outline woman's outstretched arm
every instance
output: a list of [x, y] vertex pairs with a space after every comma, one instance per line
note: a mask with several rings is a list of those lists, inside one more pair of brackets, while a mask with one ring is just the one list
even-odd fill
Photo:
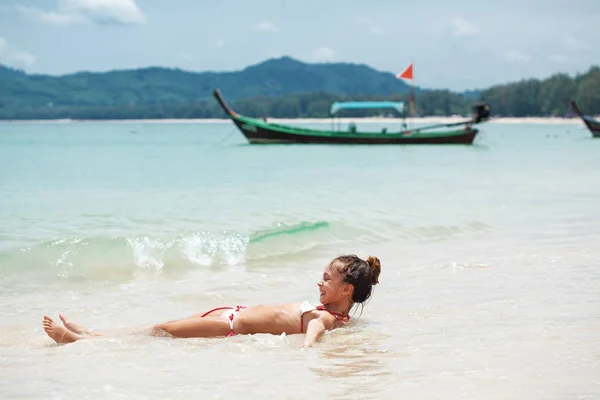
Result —
[[303, 347], [310, 347], [322, 336], [326, 329], [324, 321], [320, 318], [316, 318], [308, 322], [307, 328], [306, 335]]

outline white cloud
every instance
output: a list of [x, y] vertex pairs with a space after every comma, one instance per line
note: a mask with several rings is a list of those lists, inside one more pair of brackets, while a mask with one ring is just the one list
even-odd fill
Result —
[[187, 53], [182, 53], [181, 56], [182, 59], [186, 61], [190, 61], [193, 60], [193, 56], [191, 54]]
[[474, 25], [468, 21], [461, 18], [456, 18], [451, 21], [450, 30], [451, 35], [455, 37], [466, 37], [475, 36], [479, 34], [479, 29]]
[[9, 65], [15, 67], [28, 67], [34, 64], [36, 59], [34, 55], [26, 51], [21, 50], [13, 48], [13, 46], [8, 46], [8, 42], [4, 38], [0, 37], [0, 64]]
[[62, 0], [62, 4], [65, 10], [73, 12], [79, 12], [85, 15], [93, 21], [101, 23], [136, 24], [142, 24], [146, 22], [146, 17], [136, 4], [135, 0]]
[[55, 25], [68, 25], [85, 22], [86, 20], [84, 16], [80, 14], [56, 12], [48, 12], [35, 8], [18, 5], [15, 5], [16, 8], [20, 13], [33, 20]]
[[527, 63], [531, 61], [531, 57], [528, 55], [524, 53], [517, 50], [509, 50], [504, 54], [506, 61], [507, 61], [511, 63]]
[[225, 45], [225, 41], [222, 39], [218, 39], [216, 43], [215, 42], [215, 47], [220, 48], [224, 46]]
[[26, 51], [15, 51], [8, 54], [7, 59], [10, 64], [19, 66], [28, 67], [34, 64], [36, 59], [34, 55]]
[[335, 58], [335, 54], [334, 50], [328, 47], [321, 47], [319, 48], [314, 50], [312, 56], [313, 54], [313, 58], [317, 61], [331, 61]]
[[559, 64], [577, 64], [581, 62], [582, 61], [578, 58], [574, 57], [570, 55], [557, 53], [558, 54], [552, 54], [548, 56], [548, 59], [553, 62]]
[[120, 24], [124, 25], [133, 24], [142, 24], [146, 22], [146, 17], [136, 4], [134, 0], [60, 0], [58, 11], [46, 11], [36, 8], [17, 5], [16, 8], [19, 12], [28, 17], [41, 22], [56, 25], [70, 25], [79, 23], [92, 22], [100, 24]]
[[258, 24], [255, 27], [256, 30], [266, 32], [277, 32], [279, 29], [275, 24], [269, 21], [263, 21]]
[[584, 52], [593, 50], [593, 46], [586, 42], [569, 36], [562, 40], [562, 46], [565, 51], [574, 52]]

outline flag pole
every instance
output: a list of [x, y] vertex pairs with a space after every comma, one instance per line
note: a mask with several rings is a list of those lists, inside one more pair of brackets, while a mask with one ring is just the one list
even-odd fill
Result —
[[411, 66], [413, 66], [412, 75], [410, 81], [410, 88], [409, 109], [409, 123], [412, 129], [412, 125], [413, 121], [412, 121], [414, 113], [414, 65], [412, 59], [411, 61]]
[[415, 77], [414, 61], [409, 62], [411, 63], [409, 64], [413, 66], [412, 75], [410, 82], [410, 101], [408, 105], [410, 108], [410, 118], [412, 119], [413, 116], [415, 112]]
[[410, 81], [409, 86], [410, 90], [409, 91], [409, 123], [414, 113], [414, 60], [409, 65], [403, 72], [396, 75], [396, 78]]

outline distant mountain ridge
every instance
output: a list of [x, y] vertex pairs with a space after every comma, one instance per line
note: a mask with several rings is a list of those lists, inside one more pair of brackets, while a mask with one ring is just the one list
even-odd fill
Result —
[[286, 57], [268, 60], [233, 72], [192, 72], [169, 68], [153, 67], [130, 70], [117, 70], [105, 72], [81, 72], [58, 76], [30, 74], [0, 66], [0, 102], [10, 102], [29, 107], [40, 107], [50, 103], [63, 106], [110, 106], [122, 104], [169, 104], [186, 103], [209, 98], [213, 89], [219, 87], [228, 98], [233, 100], [258, 96], [277, 97], [304, 92], [324, 92], [337, 95], [374, 95], [383, 96], [406, 93], [409, 89], [406, 83], [397, 79], [391, 73], [378, 71], [366, 65], [346, 63], [310, 64]]
[[[0, 120], [47, 119], [133, 119], [178, 118], [221, 118], [225, 116], [211, 95], [213, 89], [218, 87], [237, 112], [256, 117], [296, 118], [301, 117], [321, 118], [329, 116], [329, 108], [333, 101], [358, 100], [379, 100], [408, 101], [409, 86], [391, 73], [378, 71], [366, 65], [347, 63], [308, 64], [285, 56], [265, 61], [238, 71], [216, 72], [191, 72], [178, 69], [157, 67], [103, 72], [81, 72], [59, 76], [27, 74], [22, 71], [0, 66]], [[585, 113], [595, 115], [600, 114], [600, 66], [593, 65], [585, 72], [572, 76], [562, 73], [543, 79], [526, 79], [516, 82], [501, 84], [484, 89], [458, 93], [447, 90], [425, 89], [416, 88], [415, 115], [469, 115], [473, 102], [482, 101], [489, 103], [494, 116], [565, 116], [571, 113], [569, 102], [573, 98]], [[362, 111], [349, 113], [354, 116], [380, 115], [377, 110]]]

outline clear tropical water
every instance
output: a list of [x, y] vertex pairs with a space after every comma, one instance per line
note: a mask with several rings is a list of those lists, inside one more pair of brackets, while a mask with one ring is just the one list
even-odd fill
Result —
[[[578, 125], [487, 124], [473, 146], [249, 146], [231, 123], [86, 123], [0, 123], [0, 398], [260, 398], [466, 398], [509, 399], [600, 398], [600, 143]], [[314, 349], [301, 350], [302, 337], [259, 335], [219, 339], [173, 339], [150, 337], [134, 330], [222, 305], [318, 301], [317, 280], [328, 260], [342, 253], [379, 256], [383, 273], [372, 299], [348, 329], [330, 332]], [[56, 318], [59, 311], [93, 329], [113, 334], [58, 347], [45, 335], [40, 322], [44, 313]]]

